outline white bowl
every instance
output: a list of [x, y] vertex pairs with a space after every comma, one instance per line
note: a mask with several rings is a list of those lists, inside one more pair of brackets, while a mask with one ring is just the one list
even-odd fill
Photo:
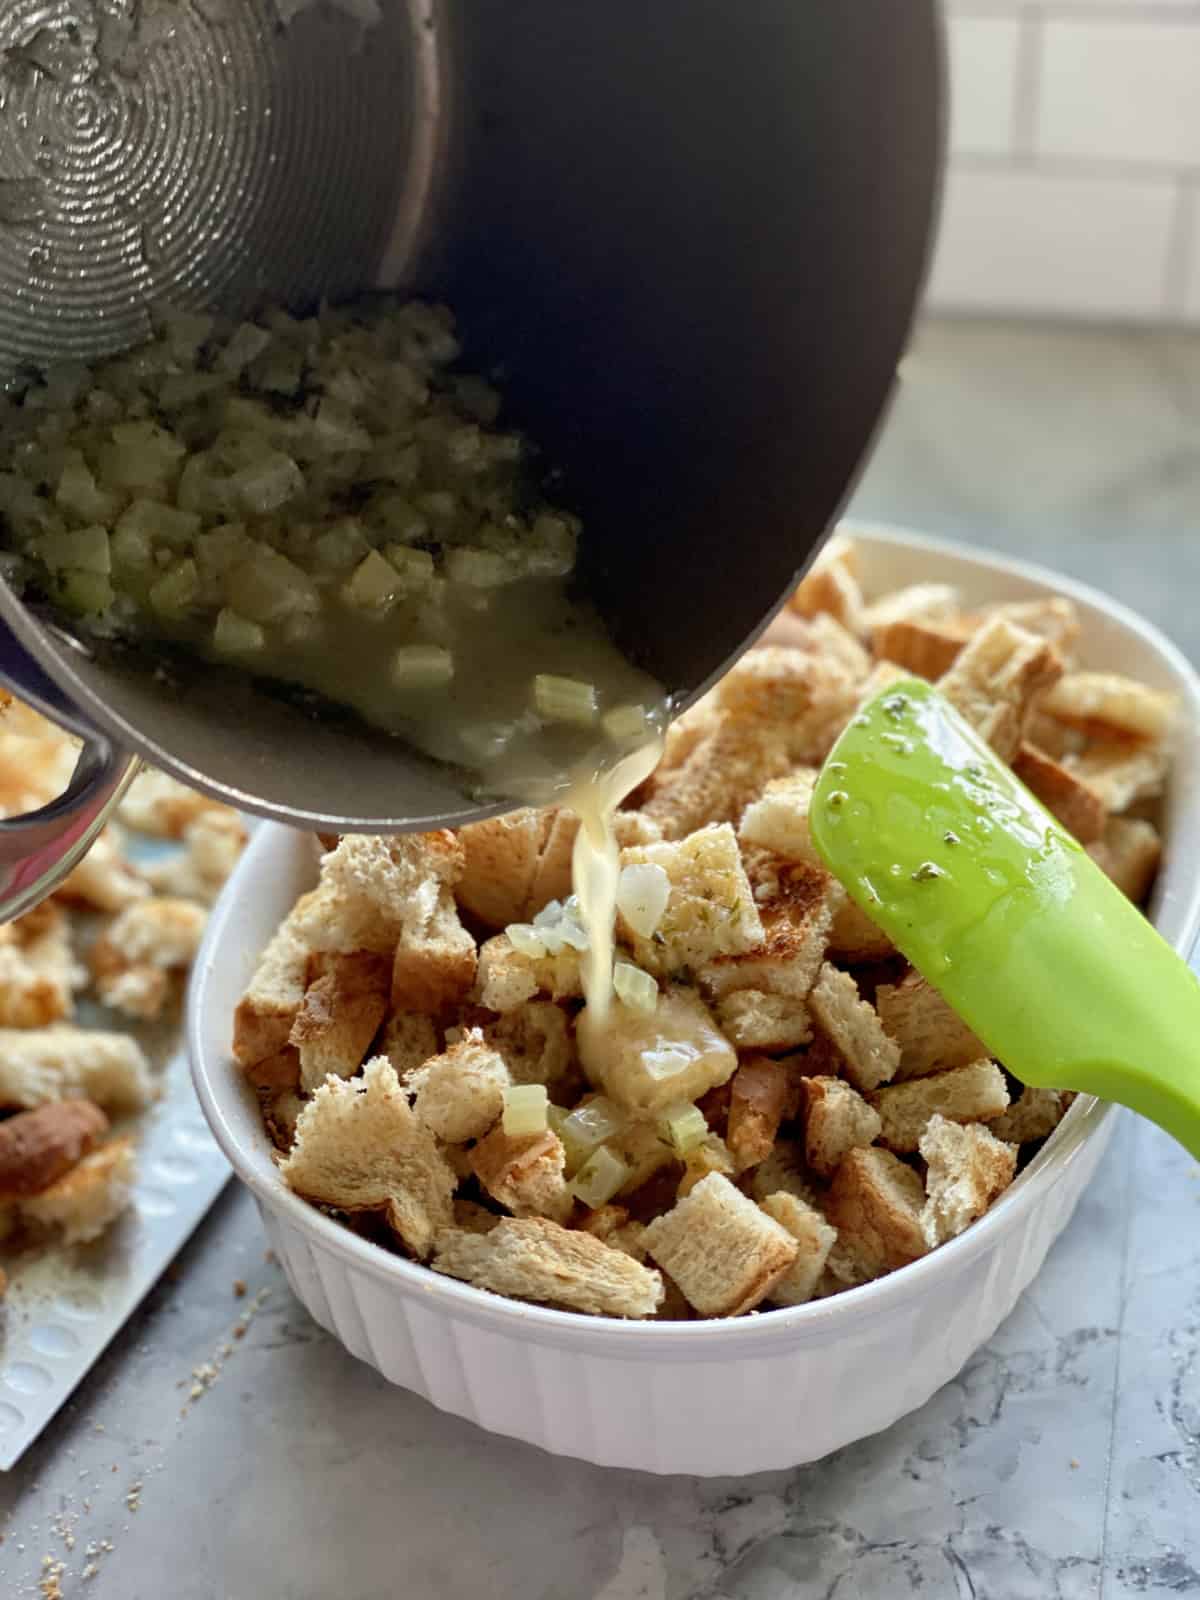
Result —
[[[1113, 1108], [1081, 1096], [1043, 1150], [986, 1216], [958, 1239], [878, 1282], [814, 1304], [725, 1322], [624, 1323], [524, 1305], [488, 1294], [386, 1253], [295, 1197], [280, 1180], [254, 1099], [232, 1064], [229, 1047], [232, 1012], [264, 944], [297, 896], [316, 879], [315, 854], [308, 839], [273, 825], [260, 828], [213, 915], [191, 990], [188, 1026], [195, 1084], [208, 1121], [234, 1168], [255, 1194], [270, 1238], [295, 1292], [318, 1322], [391, 1381], [486, 1429], [594, 1463], [663, 1473], [742, 1474], [806, 1463], [886, 1426], [923, 1403], [988, 1339], [1034, 1277], [1096, 1168], [1113, 1130]], [[1200, 925], [1200, 881], [1193, 864], [1200, 838], [1200, 681], [1176, 650], [1149, 625], [1092, 590], [1032, 568], [907, 534], [857, 529], [869, 592], [922, 579], [959, 584], [968, 603], [1062, 593], [1077, 601], [1085, 626], [1083, 657], [1181, 695], [1181, 732], [1165, 809], [1166, 859], [1153, 910], [1156, 926], [1179, 952], [1189, 953]]]

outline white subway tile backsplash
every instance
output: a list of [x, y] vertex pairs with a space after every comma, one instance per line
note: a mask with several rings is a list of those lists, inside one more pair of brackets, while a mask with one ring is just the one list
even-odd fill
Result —
[[1033, 170], [952, 169], [947, 180], [943, 220], [928, 295], [931, 309], [1151, 319], [1161, 316], [1177, 187], [1172, 179], [1051, 175]]
[[1013, 147], [1021, 21], [1013, 17], [951, 17], [948, 31], [951, 96], [950, 142], [952, 151], [979, 154], [1008, 154]]
[[1050, 156], [1169, 165], [1200, 163], [1200, 21], [1138, 18], [1055, 19], [1051, 14], [1044, 23], [1036, 152]]

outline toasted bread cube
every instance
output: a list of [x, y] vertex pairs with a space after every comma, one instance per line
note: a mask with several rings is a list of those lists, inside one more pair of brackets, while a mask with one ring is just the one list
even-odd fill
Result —
[[1108, 822], [1103, 836], [1087, 847], [1087, 852], [1107, 876], [1134, 904], [1141, 904], [1147, 896], [1156, 876], [1161, 855], [1161, 840], [1153, 824], [1144, 820], [1112, 817]]
[[276, 1054], [251, 1063], [243, 1068], [244, 1075], [249, 1083], [258, 1090], [274, 1093], [285, 1091], [299, 1093], [301, 1078], [300, 1053], [295, 1047], [287, 1046]]
[[285, 1155], [290, 1150], [294, 1141], [296, 1125], [306, 1102], [292, 1089], [285, 1088], [280, 1090], [260, 1089], [258, 1096], [261, 1113], [266, 1131], [276, 1150]]
[[187, 968], [196, 955], [206, 922], [205, 910], [188, 900], [158, 897], [134, 902], [118, 915], [92, 947], [91, 960], [98, 995], [105, 1004], [139, 1018], [152, 1019], [159, 1015], [169, 992], [169, 974]]
[[801, 766], [767, 784], [760, 796], [745, 808], [737, 833], [742, 845], [765, 849], [789, 860], [806, 862], [816, 866], [822, 865], [812, 842], [809, 819], [813, 792], [818, 774], [817, 768]]
[[1099, 738], [1122, 737], [1155, 741], [1164, 739], [1170, 730], [1176, 709], [1176, 697], [1115, 673], [1104, 671], [1077, 671], [1065, 675], [1042, 698], [1041, 709], [1044, 713]]
[[398, 1077], [402, 1080], [439, 1052], [438, 1033], [432, 1019], [420, 1013], [399, 1010], [388, 1017], [380, 1037], [378, 1054], [386, 1055]]
[[48, 901], [14, 923], [0, 925], [0, 1027], [39, 1028], [71, 1016], [74, 1011], [74, 991], [86, 982], [86, 973], [75, 960], [67, 918], [58, 907]]
[[677, 1186], [676, 1199], [682, 1199], [703, 1179], [714, 1172], [731, 1179], [736, 1173], [736, 1163], [724, 1140], [716, 1134], [710, 1132], [703, 1141], [684, 1156], [684, 1172]]
[[1054, 1131], [1073, 1098], [1069, 1092], [1026, 1086], [1018, 1097], [1000, 1116], [990, 1120], [987, 1126], [994, 1138], [1004, 1142], [1019, 1145], [1042, 1139]]
[[680, 767], [700, 742], [724, 720], [717, 706], [715, 692], [710, 690], [691, 706], [668, 724], [664, 736], [664, 749], [655, 775], [665, 774]]
[[481, 1235], [488, 1233], [502, 1220], [500, 1215], [473, 1201], [457, 1198], [453, 1201], [454, 1229]]
[[[537, 863], [532, 885], [522, 915], [531, 917], [553, 900], [565, 901], [573, 890], [573, 851], [580, 824], [578, 814], [564, 806], [551, 815], [546, 838]], [[612, 832], [619, 848], [655, 842], [663, 837], [661, 830], [653, 820], [638, 811], [615, 811], [611, 820]]]
[[415, 1094], [414, 1109], [417, 1117], [444, 1141], [455, 1144], [482, 1137], [497, 1122], [503, 1108], [504, 1091], [511, 1083], [506, 1065], [499, 1053], [487, 1045], [479, 1029], [470, 1029], [462, 1039], [409, 1074], [404, 1086]]
[[909, 971], [897, 985], [882, 984], [876, 989], [875, 1004], [882, 1027], [900, 1046], [900, 1062], [893, 1079], [898, 1082], [970, 1064], [986, 1056], [986, 1049], [978, 1038], [931, 985], [915, 971]]
[[552, 818], [545, 812], [528, 808], [465, 826], [457, 832], [464, 854], [464, 867], [455, 891], [459, 905], [482, 924], [498, 930], [523, 919], [532, 896], [535, 875]]
[[507, 934], [499, 934], [486, 941], [479, 951], [476, 987], [479, 1005], [498, 1013], [508, 1013], [516, 1010], [541, 992], [556, 999], [582, 996], [581, 953], [567, 945], [558, 954], [532, 957], [515, 950]]
[[513, 1084], [556, 1084], [569, 1073], [574, 1063], [573, 1046], [566, 1013], [558, 1004], [546, 1001], [530, 1001], [484, 1027], [484, 1038], [503, 1058]]
[[924, 1128], [936, 1113], [956, 1122], [986, 1121], [1003, 1113], [1008, 1108], [1009, 1096], [1003, 1073], [992, 1061], [984, 1059], [968, 1065], [882, 1088], [869, 1097], [882, 1120], [880, 1143], [900, 1153], [917, 1151]]
[[610, 1204], [588, 1213], [579, 1224], [580, 1229], [610, 1246], [627, 1254], [639, 1262], [645, 1260], [644, 1225], [630, 1219], [628, 1210], [622, 1206]]
[[498, 1125], [478, 1143], [471, 1152], [471, 1167], [480, 1184], [493, 1199], [517, 1216], [538, 1216], [561, 1222], [570, 1215], [574, 1203], [565, 1178], [565, 1152], [561, 1140], [551, 1131], [511, 1137]]
[[395, 1233], [417, 1258], [428, 1258], [439, 1230], [452, 1223], [451, 1199], [457, 1179], [439, 1149], [435, 1135], [415, 1117], [387, 1058], [378, 1056], [367, 1063], [360, 1078], [348, 1080], [328, 1077], [299, 1115], [292, 1150], [279, 1168], [288, 1186], [308, 1200], [349, 1213], [375, 1211], [383, 1213]]
[[213, 808], [200, 813], [184, 830], [184, 852], [146, 868], [147, 879], [158, 892], [211, 905], [235, 867], [247, 841], [246, 827], [233, 809]]
[[814, 1208], [819, 1208], [818, 1186], [805, 1164], [803, 1148], [797, 1141], [786, 1139], [778, 1139], [769, 1155], [747, 1175], [749, 1192], [756, 1201], [761, 1202], [776, 1192], [787, 1191]]
[[1164, 745], [1138, 743], [1123, 739], [1090, 741], [1081, 752], [1064, 754], [1063, 765], [1099, 797], [1107, 811], [1120, 814], [1141, 801], [1158, 797], [1164, 789], [1169, 756]]
[[968, 633], [952, 621], [940, 624], [908, 618], [898, 618], [876, 629], [874, 639], [878, 656], [903, 668], [913, 675], [932, 682], [950, 670], [967, 642]]
[[774, 994], [754, 989], [741, 989], [728, 994], [718, 1000], [716, 1010], [717, 1020], [724, 1035], [738, 1050], [763, 1052], [769, 1054], [793, 1050], [812, 1039], [811, 1017], [806, 1004], [787, 995]]
[[745, 806], [773, 779], [783, 775], [792, 764], [787, 741], [778, 725], [744, 721], [721, 712], [710, 728], [679, 763], [665, 769], [661, 765], [647, 785], [648, 792], [639, 810], [659, 828], [664, 840], [679, 840], [718, 823], [736, 822]]
[[958, 591], [950, 585], [932, 582], [915, 584], [895, 590], [868, 606], [864, 616], [864, 626], [874, 642], [884, 630], [898, 621], [912, 621], [938, 624], [951, 621], [957, 612], [959, 600]]
[[1012, 764], [1014, 774], [1078, 841], [1087, 845], [1103, 835], [1107, 819], [1107, 809], [1101, 796], [1079, 774], [1024, 740], [1018, 748]]
[[864, 1093], [873, 1090], [893, 1077], [900, 1061], [900, 1047], [885, 1031], [875, 1010], [861, 998], [856, 984], [850, 975], [826, 964], [809, 997], [809, 1006], [814, 1022], [842, 1062], [843, 1074], [854, 1087]]
[[620, 1105], [636, 1111], [652, 1112], [676, 1102], [694, 1101], [711, 1088], [729, 1081], [737, 1067], [737, 1056], [696, 991], [676, 986], [661, 994], [655, 1013], [648, 1014], [615, 1004], [606, 1022], [597, 1026], [587, 1007], [578, 1017], [576, 1036], [580, 1059], [589, 1080]]
[[386, 957], [361, 952], [324, 958], [323, 973], [307, 990], [289, 1037], [289, 1044], [299, 1052], [301, 1089], [306, 1093], [314, 1092], [331, 1072], [341, 1078], [352, 1078], [358, 1071], [386, 1013], [390, 975]]
[[582, 1230], [569, 1230], [543, 1218], [502, 1219], [485, 1234], [448, 1229], [439, 1236], [433, 1269], [504, 1296], [554, 1305], [589, 1314], [627, 1318], [651, 1318], [664, 1298], [660, 1274]]
[[302, 896], [263, 951], [252, 978], [235, 1011], [233, 1053], [243, 1067], [273, 1055], [284, 1049], [304, 998], [313, 948], [297, 926], [306, 920], [318, 891]]
[[220, 802], [189, 788], [163, 773], [150, 769], [143, 769], [135, 778], [119, 805], [118, 814], [122, 822], [137, 831], [159, 837], [175, 839], [182, 838], [188, 826], [205, 810], [216, 808], [225, 809]]
[[85, 1097], [109, 1112], [122, 1113], [142, 1110], [154, 1096], [148, 1061], [139, 1043], [130, 1036], [60, 1023], [38, 1030], [0, 1030], [0, 1107], [30, 1108], [53, 1101]]
[[[719, 708], [740, 727], [758, 726], [782, 734], [791, 763], [817, 763], [823, 760], [834, 740], [833, 730], [852, 713], [869, 664], [864, 656], [858, 658], [859, 670], [849, 670], [845, 658], [815, 644], [811, 651], [774, 647], [752, 651], [743, 656], [718, 684], [716, 692]], [[764, 781], [777, 774], [766, 773]]]
[[880, 1133], [882, 1125], [879, 1113], [848, 1084], [837, 1078], [814, 1076], [801, 1079], [805, 1105], [805, 1159], [809, 1168], [825, 1177], [832, 1177], [844, 1156], [852, 1148], [871, 1145]]
[[1078, 638], [1080, 630], [1078, 613], [1072, 601], [1059, 596], [1046, 596], [1035, 600], [997, 603], [983, 608], [978, 616], [959, 619], [974, 630], [995, 617], [1000, 617], [1028, 632], [1047, 640], [1066, 661]]
[[136, 1175], [136, 1156], [133, 1137], [125, 1136], [111, 1141], [87, 1155], [75, 1166], [44, 1190], [21, 1201], [19, 1207], [21, 1218], [32, 1229], [54, 1233], [61, 1244], [67, 1246], [86, 1243], [100, 1236], [129, 1205]]
[[762, 1210], [785, 1229], [797, 1242], [798, 1252], [794, 1263], [772, 1288], [770, 1298], [773, 1303], [783, 1306], [804, 1304], [813, 1298], [837, 1236], [836, 1231], [816, 1208], [788, 1191], [777, 1191], [760, 1202]]
[[889, 936], [839, 886], [835, 884], [836, 896], [832, 891], [830, 899], [833, 913], [828, 943], [828, 953], [852, 964], [860, 964], [888, 959], [895, 952]]
[[83, 1099], [50, 1103], [31, 1110], [20, 1112], [0, 1122], [0, 1203], [43, 1191], [77, 1164], [108, 1132], [108, 1119], [99, 1107]]
[[436, 918], [446, 916], [447, 896], [461, 875], [464, 853], [454, 834], [445, 831], [384, 837], [347, 835], [321, 859], [319, 888], [296, 907], [292, 919], [295, 931], [313, 950], [342, 952], [365, 951], [391, 955], [401, 940], [416, 941], [428, 934]]
[[750, 1059], [743, 1063], [730, 1081], [731, 1092], [726, 1143], [739, 1172], [759, 1164], [770, 1154], [786, 1109], [791, 1089], [790, 1073], [785, 1064], [764, 1059]]
[[806, 574], [788, 600], [789, 609], [808, 619], [821, 613], [829, 613], [854, 634], [864, 633], [863, 615], [864, 603], [858, 580], [857, 555], [851, 542], [844, 535], [836, 533], [827, 539]]
[[740, 955], [762, 944], [765, 933], [731, 825], [724, 823], [707, 827], [681, 840], [628, 848], [621, 853], [621, 864], [656, 863], [666, 872], [671, 886], [667, 906], [652, 938], [637, 937], [620, 918], [618, 934], [631, 948], [637, 965], [660, 978], [693, 971], [722, 956]]
[[928, 1246], [920, 1220], [926, 1195], [919, 1176], [893, 1153], [875, 1147], [851, 1149], [839, 1165], [824, 1203], [825, 1216], [837, 1231], [841, 1262], [829, 1264], [846, 1283], [865, 1282], [882, 1272], [903, 1266], [927, 1253]]
[[437, 1014], [447, 1011], [466, 999], [475, 984], [478, 956], [474, 938], [461, 924], [450, 890], [442, 889], [436, 907], [426, 924], [420, 930], [410, 929], [402, 932], [394, 953], [391, 984], [391, 1003], [394, 1008]]
[[671, 1276], [695, 1310], [706, 1316], [733, 1316], [745, 1313], [763, 1301], [798, 1258], [799, 1244], [785, 1228], [766, 1214], [719, 1173], [712, 1173], [696, 1184], [672, 1209], [649, 1223], [642, 1238], [649, 1256]]
[[117, 827], [109, 824], [99, 835], [86, 854], [56, 891], [56, 898], [72, 904], [82, 905], [101, 912], [115, 913], [150, 893], [149, 884], [124, 856], [121, 835]]
[[1050, 644], [998, 616], [984, 625], [963, 650], [952, 668], [938, 682], [939, 690], [1004, 761], [1011, 761], [1021, 741], [1032, 707], [1040, 700], [1044, 708], [1046, 694], [1063, 674], [1063, 663]]
[[774, 895], [766, 894], [766, 885], [753, 887], [764, 936], [759, 944], [741, 954], [721, 956], [701, 968], [698, 975], [702, 986], [709, 996], [721, 997], [738, 990], [755, 989], [801, 1001], [807, 996], [821, 968], [832, 920], [829, 901], [830, 878], [823, 869], [793, 862], [774, 874]]
[[1017, 1146], [999, 1141], [987, 1128], [975, 1123], [965, 1126], [936, 1114], [922, 1133], [919, 1150], [927, 1165], [927, 1200], [921, 1214], [921, 1227], [930, 1249], [961, 1233], [969, 1224], [979, 1218], [1011, 1182], [1015, 1172]]

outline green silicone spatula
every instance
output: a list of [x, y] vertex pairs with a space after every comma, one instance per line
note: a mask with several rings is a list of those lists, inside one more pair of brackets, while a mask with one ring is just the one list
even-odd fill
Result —
[[859, 906], [889, 935], [896, 947], [970, 1025], [996, 1059], [1025, 1084], [1087, 1092], [1127, 1106], [1159, 1124], [1200, 1160], [1200, 981], [1075, 841], [1017, 780], [958, 713], [925, 682], [905, 679], [878, 696], [847, 728], [830, 754], [816, 784], [809, 821], [816, 850]]

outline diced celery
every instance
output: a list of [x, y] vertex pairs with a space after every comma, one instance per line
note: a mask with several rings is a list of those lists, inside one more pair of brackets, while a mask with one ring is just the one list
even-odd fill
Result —
[[108, 533], [103, 526], [95, 525], [81, 529], [46, 532], [38, 548], [47, 568], [54, 572], [69, 569], [97, 574], [106, 575], [111, 571], [111, 556]]
[[602, 716], [601, 724], [607, 736], [615, 742], [624, 742], [644, 737], [649, 731], [648, 718], [644, 707], [636, 704], [625, 704], [613, 708]]
[[355, 518], [342, 518], [323, 531], [316, 539], [314, 553], [316, 563], [320, 568], [334, 572], [344, 571], [362, 561], [370, 549], [366, 536], [360, 523]]
[[616, 900], [617, 909], [634, 934], [643, 938], [650, 938], [659, 926], [669, 900], [671, 884], [666, 871], [656, 863], [631, 863], [622, 868], [618, 881]]
[[175, 498], [179, 509], [207, 516], [231, 518], [238, 514], [238, 497], [232, 480], [211, 451], [202, 451], [191, 457], [183, 468]]
[[259, 624], [242, 617], [228, 608], [223, 608], [218, 614], [214, 628], [213, 643], [216, 650], [223, 654], [242, 655], [262, 650], [266, 642], [266, 633]]
[[180, 460], [186, 453], [186, 446], [168, 430], [148, 421], [135, 421], [113, 425], [111, 432], [113, 441], [123, 449], [142, 452], [147, 458], [156, 457], [165, 462], [172, 464]]
[[370, 550], [342, 587], [342, 595], [348, 603], [362, 609], [378, 612], [387, 611], [399, 597], [402, 586], [399, 574], [377, 550]]
[[257, 359], [271, 343], [272, 337], [270, 332], [252, 323], [243, 323], [238, 326], [217, 358], [216, 365], [221, 371], [234, 375], [238, 374], [251, 362]]
[[198, 596], [200, 585], [196, 563], [190, 558], [177, 561], [150, 589], [148, 598], [153, 608], [165, 617], [175, 617], [183, 615], [191, 608]]
[[153, 543], [148, 533], [141, 529], [122, 529], [119, 525], [110, 536], [110, 552], [113, 566], [121, 572], [134, 575], [148, 573], [154, 566], [154, 550]]
[[444, 569], [449, 580], [454, 583], [482, 588], [496, 587], [514, 581], [520, 574], [504, 556], [491, 550], [464, 547], [447, 551]]
[[66, 569], [58, 574], [56, 596], [60, 604], [66, 609], [80, 615], [96, 615], [104, 612], [112, 605], [115, 595], [108, 578], [101, 574], [87, 571]]
[[271, 452], [233, 474], [232, 486], [239, 504], [247, 514], [262, 516], [280, 509], [305, 491], [305, 478], [295, 460], [281, 452]]
[[508, 1137], [521, 1137], [544, 1132], [548, 1129], [548, 1097], [545, 1084], [525, 1084], [506, 1087], [503, 1093], [502, 1130]]
[[618, 1157], [603, 1145], [596, 1149], [574, 1176], [569, 1186], [571, 1193], [590, 1209], [596, 1209], [608, 1203], [619, 1191], [630, 1175], [631, 1169]]
[[402, 544], [390, 543], [384, 547], [384, 554], [400, 576], [406, 593], [415, 593], [425, 589], [432, 583], [435, 573], [433, 556], [429, 552], [410, 548]]
[[659, 1123], [663, 1135], [679, 1156], [685, 1156], [702, 1144], [708, 1135], [708, 1126], [704, 1115], [697, 1106], [684, 1102], [677, 1105], [669, 1106], [660, 1114]]
[[163, 502], [142, 498], [134, 500], [122, 514], [116, 525], [117, 531], [143, 533], [152, 540], [160, 541], [181, 549], [187, 546], [200, 531], [201, 517], [193, 512], [179, 510]]
[[286, 557], [264, 544], [256, 544], [253, 555], [235, 566], [230, 574], [226, 588], [228, 604], [240, 614], [262, 624], [277, 623], [298, 613], [314, 613], [320, 609], [320, 596], [310, 577]]
[[631, 1009], [648, 1014], [653, 1013], [657, 1007], [659, 992], [656, 980], [648, 973], [628, 962], [616, 961], [613, 973], [613, 988], [621, 1002]]
[[68, 454], [58, 481], [55, 498], [57, 506], [85, 523], [109, 523], [116, 514], [120, 503], [117, 496], [99, 488], [80, 451], [71, 450]]
[[397, 688], [406, 691], [432, 690], [448, 686], [454, 677], [454, 660], [450, 651], [436, 646], [413, 645], [399, 648], [393, 657], [392, 678]]
[[326, 452], [364, 452], [370, 449], [372, 441], [370, 435], [357, 421], [351, 412], [331, 399], [327, 398], [322, 400], [310, 425], [314, 440]]
[[597, 1146], [621, 1132], [627, 1120], [627, 1114], [612, 1101], [600, 1094], [571, 1110], [558, 1131], [566, 1150], [569, 1165], [579, 1165]]
[[538, 713], [548, 721], [558, 721], [590, 727], [595, 721], [597, 714], [597, 695], [593, 685], [563, 676], [540, 674], [533, 679], [533, 704]]

